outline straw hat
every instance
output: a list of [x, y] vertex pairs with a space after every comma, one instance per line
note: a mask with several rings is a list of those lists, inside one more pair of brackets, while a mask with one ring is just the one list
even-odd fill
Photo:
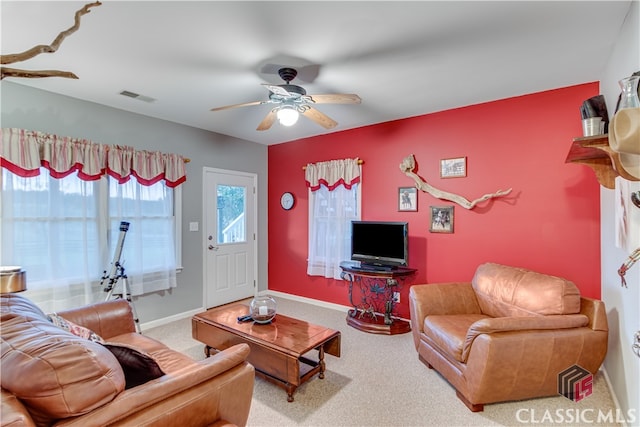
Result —
[[629, 108], [620, 110], [613, 116], [609, 128], [609, 145], [611, 149], [619, 153], [620, 162], [625, 171], [634, 177], [640, 179], [640, 108]]

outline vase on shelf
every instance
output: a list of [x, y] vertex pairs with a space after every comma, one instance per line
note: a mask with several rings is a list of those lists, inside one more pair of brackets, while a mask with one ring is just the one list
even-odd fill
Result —
[[273, 320], [276, 315], [277, 304], [275, 300], [271, 296], [267, 295], [259, 295], [252, 299], [250, 303], [250, 314], [253, 320], [257, 323], [264, 324], [269, 323]]
[[624, 78], [619, 81], [620, 86], [622, 91], [620, 96], [620, 100], [618, 106], [617, 111], [624, 109], [631, 108], [636, 108], [640, 107], [640, 99], [638, 93], [638, 89], [640, 80], [640, 76], [633, 76]]

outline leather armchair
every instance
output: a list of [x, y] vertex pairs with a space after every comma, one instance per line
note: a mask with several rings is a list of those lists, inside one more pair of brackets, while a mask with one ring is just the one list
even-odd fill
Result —
[[77, 336], [52, 324], [44, 313], [28, 299], [14, 294], [1, 296], [1, 347], [2, 355], [1, 426], [172, 426], [245, 425], [248, 418], [254, 386], [254, 367], [246, 362], [249, 351], [248, 345], [237, 345], [201, 361], [196, 361], [167, 347], [158, 341], [135, 332], [135, 325], [130, 305], [122, 299], [99, 303], [57, 314], [73, 323], [89, 328], [109, 343], [117, 343], [140, 350], [153, 359], [165, 374], [138, 386], [125, 389], [123, 370], [114, 355], [102, 345]]
[[456, 390], [457, 396], [474, 412], [483, 410], [484, 404], [558, 395], [558, 374], [576, 364], [595, 375], [607, 352], [608, 328], [605, 307], [602, 301], [581, 297], [575, 284], [567, 280], [518, 268], [488, 263], [479, 266], [471, 282], [461, 282], [415, 285], [410, 288], [409, 299], [412, 334], [420, 360], [430, 368], [438, 371]]

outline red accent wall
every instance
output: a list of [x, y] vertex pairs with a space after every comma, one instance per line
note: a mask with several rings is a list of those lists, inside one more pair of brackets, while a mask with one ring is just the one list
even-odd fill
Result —
[[[582, 165], [564, 163], [573, 138], [581, 134], [579, 107], [583, 101], [599, 93], [598, 82], [579, 85], [517, 97], [270, 146], [268, 150], [269, 289], [348, 306], [347, 284], [342, 281], [306, 276], [308, 197], [302, 168], [306, 163], [358, 156], [364, 161], [362, 180], [362, 220], [409, 221], [409, 265], [419, 270], [410, 284], [471, 280], [478, 264], [492, 262], [522, 267], [567, 278], [575, 282], [585, 296], [600, 298], [600, 235], [599, 186], [591, 169]], [[399, 170], [399, 163], [409, 154], [414, 154], [418, 166], [417, 173], [435, 188], [461, 195], [471, 200], [500, 189], [513, 188], [509, 196], [484, 202], [471, 210], [418, 191], [418, 212], [398, 212], [398, 187], [414, 186], [414, 181]], [[454, 234], [429, 233], [429, 206], [454, 205]], [[467, 156], [467, 178], [439, 178], [439, 159]], [[284, 211], [278, 203], [284, 191], [293, 192], [297, 200], [292, 210]], [[400, 316], [409, 318], [407, 285], [401, 290]]]

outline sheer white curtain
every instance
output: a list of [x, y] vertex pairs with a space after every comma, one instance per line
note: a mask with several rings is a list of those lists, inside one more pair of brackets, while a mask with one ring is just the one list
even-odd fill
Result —
[[[119, 261], [124, 265], [130, 292], [134, 296], [176, 287], [175, 217], [174, 212], [173, 190], [160, 183], [143, 187], [135, 179], [121, 185], [111, 178], [104, 177], [97, 181], [82, 181], [74, 174], [57, 180], [46, 173], [25, 179], [3, 169], [0, 231], [1, 235], [0, 265], [19, 265], [26, 271], [28, 288], [25, 294], [36, 302], [46, 313], [96, 302], [106, 297], [100, 282], [105, 270], [110, 274], [120, 234], [120, 221], [130, 222]], [[115, 290], [121, 292], [122, 278]]]
[[98, 215], [99, 197], [99, 182], [80, 181], [75, 177], [55, 179], [46, 174], [28, 178], [18, 176], [2, 169], [2, 195], [0, 205], [2, 220], [0, 224], [1, 245], [0, 264], [21, 266], [26, 272], [28, 290], [25, 295], [34, 299], [46, 313], [93, 302], [99, 297], [98, 289], [93, 285], [104, 267], [100, 264], [101, 254], [106, 252], [106, 247], [100, 240], [100, 229], [106, 229], [106, 224], [101, 223]]
[[351, 221], [360, 219], [360, 170], [359, 159], [336, 160], [306, 165], [305, 176], [309, 190], [309, 241], [307, 274], [340, 280], [340, 263], [350, 259], [351, 237]]
[[[2, 178], [2, 196], [0, 200], [0, 265], [18, 265], [26, 271], [28, 294], [46, 313], [93, 302], [106, 297], [100, 282], [104, 271], [112, 273], [111, 266], [120, 234], [120, 221], [128, 221], [130, 225], [119, 261], [123, 264], [132, 296], [176, 287], [176, 240], [174, 188], [186, 181], [184, 159], [179, 155], [137, 150], [128, 147], [99, 144], [91, 141], [14, 128], [3, 128], [0, 147]], [[115, 290], [121, 291], [122, 279]]]
[[114, 181], [110, 182], [109, 195], [110, 245], [111, 253], [114, 254], [120, 233], [119, 225], [122, 220], [130, 223], [121, 257], [133, 296], [176, 287], [175, 220], [173, 213], [173, 190], [159, 183], [152, 186], [142, 186], [133, 180], [123, 185]]

